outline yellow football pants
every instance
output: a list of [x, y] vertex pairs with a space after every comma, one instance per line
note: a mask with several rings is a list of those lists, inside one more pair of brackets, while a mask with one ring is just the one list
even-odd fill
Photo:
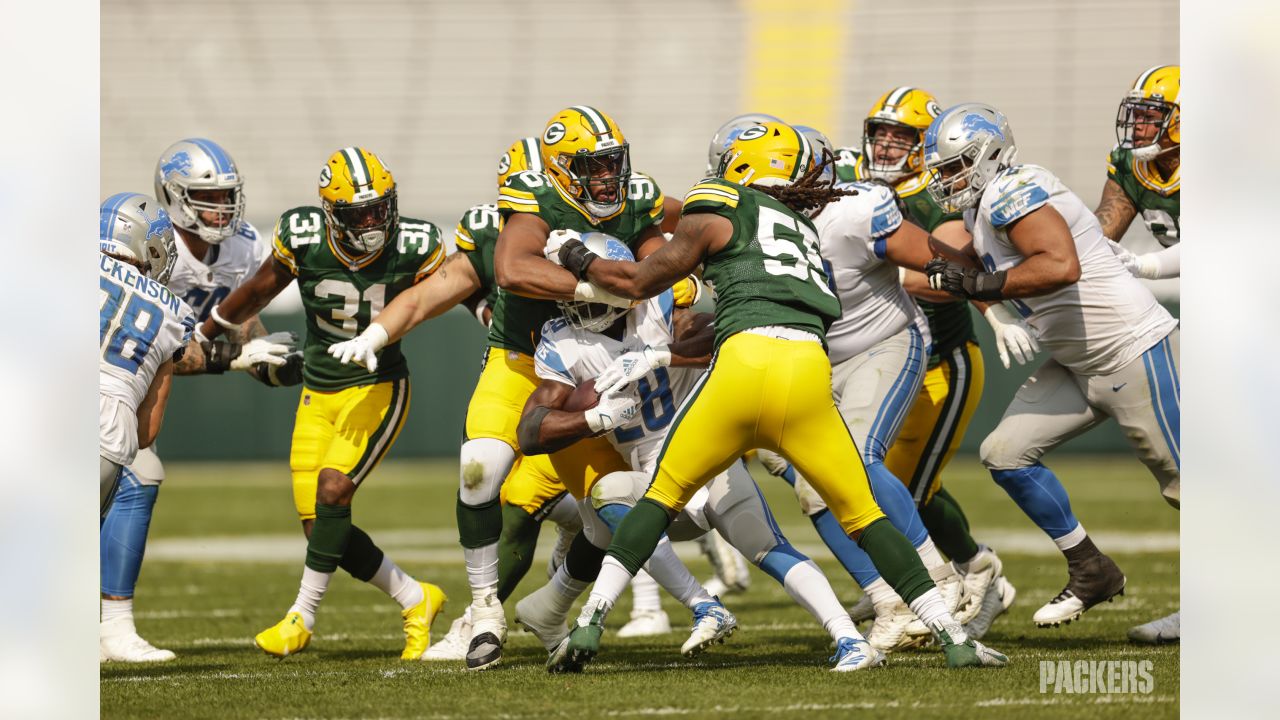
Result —
[[[505, 503], [518, 505], [528, 511], [532, 507], [539, 507], [552, 497], [566, 490], [577, 499], [585, 498], [597, 479], [611, 472], [630, 469], [604, 436], [585, 439], [551, 455], [534, 458], [519, 457], [504, 483]], [[517, 429], [526, 401], [540, 382], [531, 356], [506, 349], [488, 348], [485, 364], [468, 407], [466, 419], [466, 439], [489, 438], [502, 440], [519, 453]], [[505, 488], [510, 483], [516, 484], [514, 489]]]
[[719, 348], [708, 373], [704, 375], [679, 410], [660, 457], [655, 477], [645, 496], [675, 511], [681, 511], [697, 490], [752, 448], [766, 448], [785, 456], [814, 487], [848, 533], [858, 532], [884, 515], [874, 500], [859, 452], [832, 398], [831, 367], [820, 343], [789, 340], [742, 332], [727, 339]]
[[921, 388], [896, 440], [886, 457], [885, 464], [887, 469], [906, 484], [918, 506], [927, 503], [942, 485], [941, 473], [958, 448], [982, 396], [985, 374], [981, 351], [976, 343], [968, 342], [943, 357], [939, 365], [927, 371]]
[[357, 487], [368, 475], [392, 446], [404, 424], [410, 402], [410, 384], [407, 378], [328, 392], [303, 387], [297, 408], [290, 455], [295, 506], [301, 520], [314, 519], [318, 476], [321, 469], [330, 468], [346, 474]]

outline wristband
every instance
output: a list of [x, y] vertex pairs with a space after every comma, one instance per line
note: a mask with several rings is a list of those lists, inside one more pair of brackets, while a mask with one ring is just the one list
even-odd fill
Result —
[[210, 316], [213, 321], [228, 331], [239, 331], [243, 323], [231, 323], [221, 316], [218, 305], [214, 305], [211, 309]]

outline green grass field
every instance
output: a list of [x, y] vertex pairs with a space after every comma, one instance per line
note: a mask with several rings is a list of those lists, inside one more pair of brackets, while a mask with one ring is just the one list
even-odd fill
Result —
[[[305, 548], [292, 506], [287, 466], [276, 464], [170, 464], [152, 528], [151, 543], [135, 603], [139, 631], [156, 645], [178, 652], [177, 661], [153, 665], [106, 664], [101, 667], [101, 710], [103, 718], [458, 718], [683, 716], [737, 718], [852, 715], [869, 710], [874, 716], [1019, 718], [1030, 717], [1176, 717], [1179, 707], [1179, 648], [1134, 646], [1125, 642], [1125, 629], [1178, 608], [1178, 515], [1161, 501], [1151, 476], [1130, 457], [1064, 458], [1054, 464], [1070, 490], [1077, 515], [1130, 579], [1126, 595], [1062, 629], [1040, 630], [1029, 622], [1035, 609], [1062, 589], [1066, 565], [1051, 543], [1020, 512], [971, 457], [955, 460], [947, 484], [965, 507], [976, 537], [998, 549], [1019, 597], [984, 640], [1013, 659], [1006, 670], [947, 671], [937, 650], [893, 654], [884, 669], [840, 675], [827, 672], [828, 637], [767, 575], [755, 570], [749, 592], [725, 598], [742, 625], [731, 641], [690, 662], [677, 654], [688, 614], [668, 597], [665, 602], [677, 631], [666, 637], [624, 640], [606, 634], [603, 655], [580, 676], [549, 676], [543, 669], [544, 651], [531, 635], [513, 630], [502, 667], [474, 675], [451, 663], [401, 663], [399, 608], [382, 594], [339, 573], [325, 598], [312, 645], [306, 652], [279, 662], [253, 648], [251, 636], [281, 618], [296, 593]], [[454, 527], [455, 462], [388, 462], [367, 481], [355, 505], [354, 519], [406, 570], [443, 586], [452, 599], [433, 629], [441, 636], [469, 599]], [[1153, 660], [1154, 687], [1150, 694], [1041, 694], [1040, 660]], [[859, 595], [852, 581], [827, 554], [784, 483], [755, 470], [788, 538], [820, 563], [843, 600], [852, 603]], [[554, 533], [547, 529], [534, 568], [517, 592], [517, 598], [541, 584], [547, 546]], [[629, 598], [610, 617], [613, 628], [626, 621]], [[709, 566], [698, 557], [689, 564], [700, 578], [710, 574]]]

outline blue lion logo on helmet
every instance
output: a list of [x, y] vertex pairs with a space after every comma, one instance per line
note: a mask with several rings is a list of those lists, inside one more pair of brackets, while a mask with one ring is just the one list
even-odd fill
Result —
[[621, 261], [634, 261], [634, 256], [630, 249], [618, 239], [605, 233], [595, 232], [582, 233], [581, 240], [585, 243], [589, 238], [596, 237], [605, 240], [606, 251], [603, 257], [608, 260]]
[[162, 209], [158, 209], [158, 216], [156, 220], [150, 222], [148, 227], [147, 238], [157, 235], [162, 235], [166, 230], [171, 231], [173, 226], [169, 215]]
[[189, 154], [185, 151], [180, 151], [175, 153], [169, 160], [161, 165], [161, 172], [167, 178], [176, 172], [181, 173], [184, 177], [188, 177], [192, 164]]
[[993, 122], [982, 115], [977, 113], [969, 113], [962, 119], [961, 124], [962, 129], [967, 132], [968, 139], [972, 139], [978, 132], [984, 132], [998, 137], [1002, 140], [1006, 139], [1005, 135], [1000, 129], [997, 123]]

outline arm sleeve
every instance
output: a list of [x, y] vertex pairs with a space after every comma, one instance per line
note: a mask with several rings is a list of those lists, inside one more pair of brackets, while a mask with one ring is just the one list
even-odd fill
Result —
[[1163, 279], [1180, 277], [1180, 252], [1181, 242], [1170, 247], [1143, 256], [1144, 265], [1148, 262], [1152, 262], [1154, 274], [1148, 279]]

